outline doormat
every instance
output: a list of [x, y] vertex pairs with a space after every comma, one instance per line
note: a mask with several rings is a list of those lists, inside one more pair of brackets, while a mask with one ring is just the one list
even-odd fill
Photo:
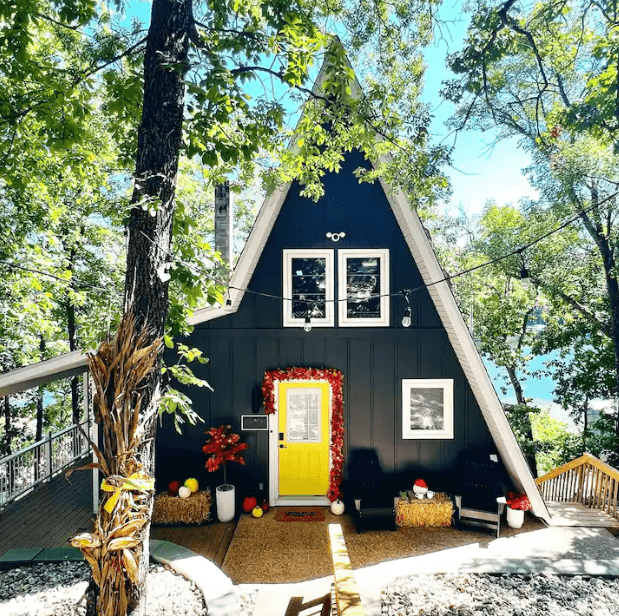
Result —
[[325, 509], [317, 507], [281, 507], [277, 509], [276, 517], [276, 521], [283, 522], [309, 522], [316, 521], [323, 522], [325, 519]]

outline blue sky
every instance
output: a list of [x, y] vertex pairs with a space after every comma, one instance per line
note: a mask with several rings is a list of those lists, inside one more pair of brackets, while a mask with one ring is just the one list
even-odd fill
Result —
[[[453, 188], [451, 207], [457, 209], [461, 204], [466, 212], [479, 213], [488, 199], [495, 200], [498, 204], [515, 203], [521, 198], [535, 196], [535, 192], [521, 171], [531, 162], [529, 156], [518, 147], [516, 139], [506, 140], [489, 149], [496, 137], [496, 133], [468, 130], [458, 136], [454, 153], [453, 168], [447, 169]], [[427, 68], [423, 98], [430, 106], [435, 117], [431, 129], [432, 136], [438, 141], [445, 139], [446, 144], [453, 144], [453, 137], [444, 122], [456, 111], [452, 104], [441, 100], [439, 93], [442, 81], [455, 77], [445, 66], [446, 55], [461, 49], [469, 19], [469, 15], [462, 15], [459, 2], [455, 2], [453, 6], [445, 5], [441, 8], [441, 17], [451, 22], [448, 29], [442, 29], [442, 36], [425, 54]]]
[[[458, 137], [453, 159], [453, 167], [446, 170], [454, 188], [450, 206], [456, 211], [461, 205], [468, 213], [480, 213], [487, 200], [494, 199], [498, 204], [513, 203], [526, 196], [535, 196], [535, 192], [528, 183], [521, 170], [529, 164], [529, 156], [519, 148], [515, 139], [499, 143], [489, 150], [489, 145], [494, 141], [496, 134], [472, 130], [461, 133]], [[444, 123], [454, 112], [453, 105], [441, 100], [439, 94], [442, 81], [454, 77], [445, 66], [446, 54], [461, 49], [470, 15], [462, 14], [460, 0], [449, 0], [441, 6], [439, 16], [450, 25], [441, 29], [441, 37], [425, 54], [428, 69], [426, 74], [423, 98], [430, 106], [435, 117], [431, 127], [431, 135], [437, 142], [445, 139], [445, 143], [450, 144], [454, 141]], [[150, 2], [136, 0], [129, 5], [128, 14], [137, 16], [148, 24], [150, 9]]]

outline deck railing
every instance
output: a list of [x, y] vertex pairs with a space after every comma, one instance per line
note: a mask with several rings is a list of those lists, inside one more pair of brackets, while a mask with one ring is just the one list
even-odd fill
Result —
[[545, 501], [554, 502], [573, 502], [604, 511], [613, 517], [619, 519], [618, 505], [619, 483], [619, 471], [589, 454], [584, 455], [536, 479], [536, 482]]
[[90, 435], [90, 421], [86, 420], [80, 424], [73, 425], [54, 434], [50, 432], [41, 440], [17, 452], [0, 459], [0, 511], [10, 503], [24, 495], [40, 484], [51, 479], [79, 459], [91, 453], [90, 442], [86, 435]]

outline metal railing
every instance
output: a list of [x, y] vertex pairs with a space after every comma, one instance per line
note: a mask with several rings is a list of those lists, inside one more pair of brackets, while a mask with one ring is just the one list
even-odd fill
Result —
[[619, 492], [619, 471], [589, 454], [584, 455], [568, 463], [563, 465], [536, 479], [536, 482], [545, 501], [550, 502], [568, 502], [581, 504], [593, 509], [599, 509], [619, 520], [618, 500]]
[[0, 511], [9, 504], [29, 492], [38, 485], [53, 478], [79, 459], [91, 453], [91, 449], [89, 441], [85, 434], [90, 436], [90, 421], [86, 420], [78, 425], [75, 424], [54, 434], [49, 432], [45, 438], [17, 452], [0, 459]]

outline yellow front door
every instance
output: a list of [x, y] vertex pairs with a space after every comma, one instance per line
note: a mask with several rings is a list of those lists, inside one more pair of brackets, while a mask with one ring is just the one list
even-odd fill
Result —
[[329, 443], [330, 439], [330, 388], [328, 383], [317, 381], [305, 382], [280, 382], [278, 386], [279, 470], [279, 496], [326, 496], [329, 483], [330, 455]]

